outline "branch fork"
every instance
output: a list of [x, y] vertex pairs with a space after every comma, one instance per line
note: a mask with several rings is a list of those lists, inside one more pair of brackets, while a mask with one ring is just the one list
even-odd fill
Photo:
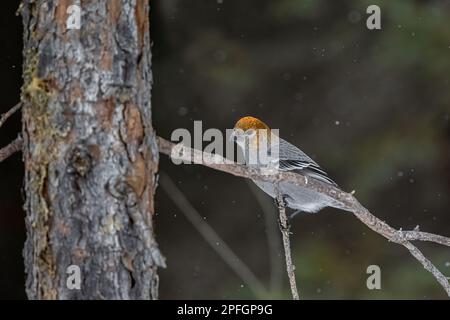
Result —
[[[171, 152], [176, 145], [158, 136], [157, 141], [160, 153], [166, 154], [177, 160], [188, 161], [205, 166], [240, 177], [275, 183], [277, 186], [280, 181], [286, 181], [295, 185], [306, 188], [328, 196], [336, 200], [342, 205], [343, 209], [353, 213], [355, 217], [375, 232], [381, 235], [390, 241], [404, 246], [414, 258], [418, 260], [426, 270], [430, 272], [450, 297], [450, 284], [448, 278], [441, 273], [422, 253], [411, 241], [424, 241], [431, 242], [450, 247], [450, 238], [448, 237], [420, 231], [416, 229], [409, 231], [397, 230], [375, 216], [367, 209], [359, 203], [352, 193], [348, 193], [338, 188], [306, 177], [300, 174], [291, 172], [281, 172], [271, 175], [265, 175], [257, 168], [236, 164], [224, 158], [221, 164], [215, 163], [207, 163], [202, 161], [203, 158], [211, 158], [213, 155], [192, 149], [193, 159], [182, 154], [178, 157]], [[289, 233], [281, 228], [285, 249], [288, 273], [291, 285], [292, 294], [294, 299], [297, 297], [293, 289], [292, 282], [293, 267], [288, 266], [288, 261], [291, 261], [290, 252]], [[285, 215], [286, 217], [285, 224], [287, 220], [284, 206], [279, 206], [280, 218], [282, 224]], [[279, 203], [284, 203], [282, 197], [279, 197]], [[217, 158], [216, 154], [213, 158]]]

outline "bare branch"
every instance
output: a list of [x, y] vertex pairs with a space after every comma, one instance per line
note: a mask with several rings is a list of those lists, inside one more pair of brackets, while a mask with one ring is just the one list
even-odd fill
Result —
[[256, 168], [239, 165], [218, 155], [213, 155], [185, 147], [180, 144], [176, 145], [158, 136], [157, 140], [160, 152], [169, 156], [173, 159], [186, 162], [204, 165], [236, 176], [275, 183], [282, 181], [288, 181], [294, 184], [326, 195], [334, 199], [340, 203], [344, 209], [354, 214], [357, 218], [371, 229], [386, 238], [390, 241], [401, 245], [408, 249], [411, 254], [432, 274], [445, 290], [450, 298], [450, 284], [446, 277], [427, 259], [423, 255], [410, 241], [426, 241], [436, 243], [450, 247], [450, 238], [416, 230], [407, 231], [397, 230], [393, 228], [383, 221], [379, 219], [369, 212], [365, 207], [361, 205], [353, 195], [337, 188], [314, 179], [310, 179], [300, 174], [289, 172], [279, 172], [272, 174], [265, 174]]
[[[8, 158], [15, 153], [21, 150], [22, 148], [23, 141], [21, 137], [19, 136], [13, 141], [9, 144], [1, 149], [0, 150], [0, 162], [2, 162]], [[8, 111], [2, 115], [1, 114], [0, 121], [0, 129], [9, 117], [10, 117], [21, 108], [22, 105], [20, 101], [13, 107]]]
[[277, 200], [279, 213], [280, 223], [280, 230], [282, 234], [284, 247], [286, 264], [287, 272], [289, 279], [292, 296], [294, 300], [299, 300], [299, 295], [296, 282], [295, 273], [295, 267], [292, 262], [291, 254], [290, 241], [290, 227], [286, 213], [285, 205], [283, 197], [278, 188], [277, 189]]
[[412, 230], [414, 231], [400, 231], [404, 240], [411, 241], [418, 240], [423, 241], [434, 242], [445, 246], [449, 246], [450, 248], [450, 238], [448, 238], [444, 236], [437, 235], [426, 232], [422, 232], [417, 230]]
[[13, 141], [5, 147], [1, 149], [0, 150], [0, 163], [4, 161], [4, 160], [8, 158], [15, 153], [19, 151], [21, 151], [23, 142], [22, 138], [19, 136]]
[[282, 244], [281, 239], [278, 234], [277, 219], [273, 209], [273, 201], [262, 193], [256, 185], [249, 180], [246, 181], [250, 189], [254, 195], [262, 210], [265, 222], [267, 243], [269, 251], [270, 267], [270, 289], [274, 292], [280, 292], [282, 286], [283, 272], [283, 267], [280, 258]]
[[8, 118], [14, 114], [14, 113], [20, 109], [22, 105], [21, 102], [19, 102], [7, 112], [0, 117], [0, 128], [1, 128]]
[[248, 286], [258, 298], [263, 299], [267, 298], [267, 292], [263, 285], [245, 263], [242, 262], [239, 258], [220, 237], [209, 224], [204, 221], [198, 212], [186, 198], [167, 174], [161, 173], [160, 176], [160, 182], [162, 187], [168, 195], [190, 222], [197, 230], [211, 247], [215, 250], [224, 261]]

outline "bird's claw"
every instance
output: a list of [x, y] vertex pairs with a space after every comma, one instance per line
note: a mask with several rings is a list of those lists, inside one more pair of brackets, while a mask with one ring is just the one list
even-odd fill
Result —
[[279, 197], [276, 197], [274, 198], [275, 204], [277, 208], [284, 207], [286, 207], [288, 202], [287, 203], [289, 196], [285, 195], [282, 195], [282, 202], [284, 203], [280, 203], [279, 199], [277, 198]]

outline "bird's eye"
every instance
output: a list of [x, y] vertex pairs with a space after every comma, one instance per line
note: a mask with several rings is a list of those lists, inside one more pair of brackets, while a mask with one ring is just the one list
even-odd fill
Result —
[[249, 129], [245, 132], [248, 137], [252, 137], [256, 134], [256, 130], [253, 129]]

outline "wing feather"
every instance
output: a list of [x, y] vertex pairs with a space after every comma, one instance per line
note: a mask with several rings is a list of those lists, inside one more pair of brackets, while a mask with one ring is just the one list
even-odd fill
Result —
[[327, 173], [314, 161], [302, 151], [293, 145], [280, 138], [279, 141], [279, 169], [283, 171], [289, 171], [298, 172], [305, 175], [330, 184], [336, 186], [337, 185], [333, 180], [329, 178]]

